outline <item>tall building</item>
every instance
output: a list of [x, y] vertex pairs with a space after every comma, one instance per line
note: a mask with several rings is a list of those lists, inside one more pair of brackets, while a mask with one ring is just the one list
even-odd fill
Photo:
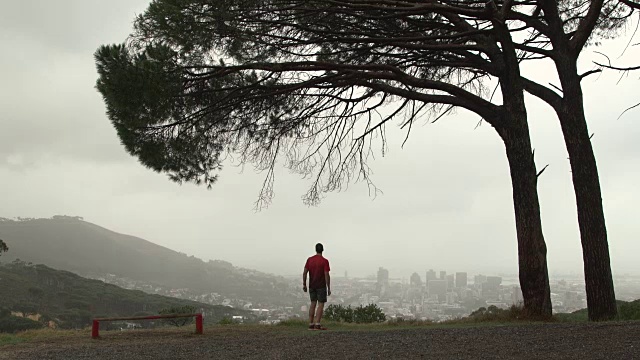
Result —
[[467, 286], [467, 273], [465, 272], [457, 272], [455, 278], [455, 287], [458, 288], [466, 288]]
[[481, 288], [483, 298], [492, 299], [497, 299], [499, 295], [500, 287], [502, 278], [497, 276], [486, 276], [486, 282], [482, 283]]
[[496, 276], [487, 276], [486, 278], [486, 282], [490, 287], [498, 289], [497, 288], [501, 285], [502, 279], [502, 277]]
[[389, 275], [389, 274], [388, 270], [380, 266], [377, 275], [377, 281], [378, 285], [388, 285]]
[[431, 269], [426, 272], [425, 284], [429, 284], [427, 283], [432, 280], [437, 280], [437, 276], [435, 271], [432, 269]]
[[440, 302], [446, 302], [447, 298], [447, 280], [432, 280], [428, 282], [428, 293], [430, 298], [436, 298]]
[[418, 287], [422, 286], [421, 278], [420, 277], [418, 273], [415, 272], [411, 275], [410, 280], [410, 285], [413, 287]]
[[454, 274], [450, 274], [446, 276], [447, 285], [447, 289], [450, 291], [452, 291], [454, 287], [455, 283], [455, 276]]
[[446, 278], [446, 271], [440, 271], [440, 275], [439, 279], [441, 280], [445, 280]]
[[376, 287], [379, 295], [382, 296], [386, 294], [388, 290], [389, 286], [389, 274], [388, 270], [383, 268], [384, 267], [380, 267], [377, 274], [377, 282]]

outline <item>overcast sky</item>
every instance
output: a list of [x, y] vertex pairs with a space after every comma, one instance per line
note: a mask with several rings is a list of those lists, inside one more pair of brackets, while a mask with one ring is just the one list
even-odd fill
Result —
[[[316, 242], [323, 242], [334, 272], [360, 276], [374, 274], [380, 265], [390, 269], [390, 277], [407, 277], [415, 270], [423, 276], [427, 269], [492, 273], [517, 273], [517, 251], [510, 180], [503, 144], [489, 125], [473, 130], [479, 118], [463, 110], [434, 124], [415, 126], [407, 146], [400, 148], [402, 134], [395, 124], [387, 127], [391, 138], [390, 153], [372, 163], [376, 185], [385, 193], [373, 199], [364, 184], [355, 184], [342, 193], [330, 193], [318, 207], [309, 208], [300, 201], [310, 183], [281, 169], [276, 176], [276, 196], [270, 208], [257, 213], [252, 210], [261, 186], [262, 175], [227, 166], [213, 189], [172, 183], [165, 176], [148, 170], [126, 153], [105, 114], [104, 103], [94, 87], [97, 76], [92, 54], [100, 44], [122, 42], [132, 29], [132, 20], [147, 7], [149, 0], [19, 0], [0, 0], [0, 180], [0, 217], [48, 217], [58, 214], [82, 216], [89, 221], [121, 233], [139, 236], [152, 242], [205, 259], [223, 259], [236, 265], [284, 275], [299, 273]], [[640, 109], [632, 110], [618, 120], [619, 113], [639, 100], [637, 74], [618, 82], [619, 74], [607, 73], [584, 80], [587, 113], [601, 179], [614, 275], [638, 272], [640, 180]], [[567, 156], [557, 119], [545, 105], [531, 98], [527, 107], [538, 168], [550, 165], [538, 181], [550, 273], [582, 273], [582, 259], [574, 198]], [[595, 49], [617, 57], [626, 44], [628, 36], [585, 51], [582, 70], [591, 69]], [[527, 68], [528, 75], [540, 79], [554, 70], [543, 64]], [[616, 62], [627, 65], [640, 54], [637, 46]]]

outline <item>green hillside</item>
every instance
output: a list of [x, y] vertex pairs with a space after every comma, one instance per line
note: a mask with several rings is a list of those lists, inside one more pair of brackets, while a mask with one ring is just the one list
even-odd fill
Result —
[[148, 314], [157, 314], [159, 310], [175, 306], [190, 305], [203, 312], [207, 321], [218, 321], [226, 316], [238, 315], [251, 316], [245, 311], [218, 305], [208, 305], [186, 300], [145, 293], [141, 291], [123, 289], [97, 280], [86, 279], [72, 273], [53, 269], [44, 265], [33, 265], [20, 261], [0, 265], [0, 307], [26, 315], [39, 314], [43, 316], [43, 321], [54, 321], [61, 327], [71, 328], [88, 326], [92, 317], [117, 316], [128, 316]]
[[11, 261], [17, 258], [28, 262], [44, 264], [56, 268], [91, 277], [109, 274], [171, 288], [188, 288], [197, 293], [206, 293], [215, 292], [229, 298], [241, 298], [256, 304], [267, 302], [272, 304], [287, 303], [291, 298], [289, 285], [283, 278], [246, 269], [238, 268], [227, 262], [221, 261], [213, 261], [205, 262], [193, 256], [188, 256], [139, 238], [114, 232], [74, 217], [56, 216], [51, 219], [25, 219], [18, 221], [0, 218], [0, 237], [9, 245], [9, 252], [2, 255], [1, 262]]

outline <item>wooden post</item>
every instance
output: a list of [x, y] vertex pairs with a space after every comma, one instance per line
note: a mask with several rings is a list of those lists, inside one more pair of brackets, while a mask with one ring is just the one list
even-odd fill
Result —
[[94, 338], [94, 339], [99, 337], [99, 321], [97, 320], [93, 320], [92, 325], [92, 338]]
[[196, 333], [199, 334], [203, 334], [203, 317], [201, 313], [196, 315]]

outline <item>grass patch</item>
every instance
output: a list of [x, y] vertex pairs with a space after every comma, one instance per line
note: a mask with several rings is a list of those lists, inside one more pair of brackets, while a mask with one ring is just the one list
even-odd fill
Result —
[[[384, 322], [374, 323], [356, 323], [329, 321], [323, 321], [323, 325], [332, 330], [345, 331], [380, 331], [398, 329], [427, 328], [450, 328], [471, 327], [494, 326], [520, 325], [533, 324], [544, 322], [554, 322], [558, 320], [552, 318], [544, 321], [528, 316], [521, 306], [513, 306], [508, 309], [500, 309], [492, 306], [488, 308], [481, 308], [476, 311], [467, 317], [438, 322], [430, 320], [389, 320]], [[309, 326], [305, 320], [297, 319], [293, 319], [280, 322], [275, 326], [281, 328], [298, 329], [305, 329]]]
[[24, 340], [15, 335], [11, 334], [0, 334], [0, 347], [8, 345], [13, 345], [21, 342], [24, 341]]

